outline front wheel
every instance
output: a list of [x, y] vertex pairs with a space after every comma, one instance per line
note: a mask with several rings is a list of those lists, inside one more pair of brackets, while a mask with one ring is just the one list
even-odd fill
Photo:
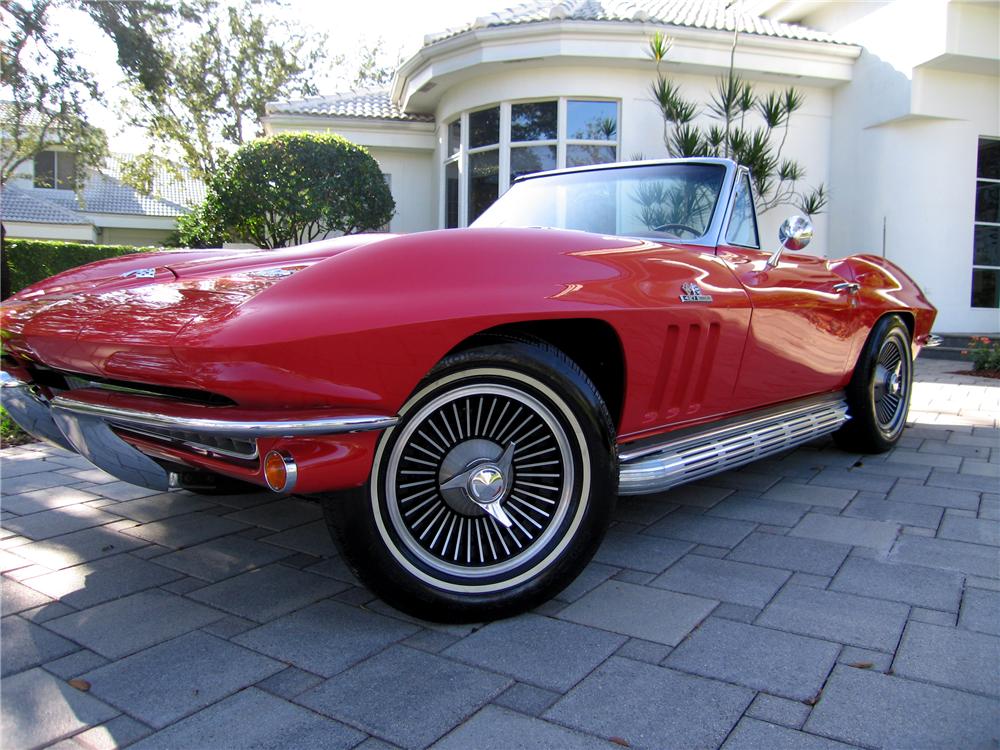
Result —
[[879, 320], [871, 332], [859, 359], [847, 391], [850, 419], [833, 437], [838, 446], [845, 450], [867, 453], [881, 453], [889, 450], [898, 442], [903, 432], [909, 407], [913, 377], [913, 366], [909, 329], [897, 315], [889, 315]]
[[326, 499], [327, 520], [348, 562], [363, 581], [390, 604], [422, 618], [443, 621], [478, 621], [507, 616], [535, 606], [565, 587], [588, 562], [601, 539], [613, 509], [617, 486], [614, 432], [604, 403], [586, 376], [558, 350], [542, 344], [507, 341], [454, 354], [439, 364], [401, 410], [399, 423], [382, 435], [367, 486]]

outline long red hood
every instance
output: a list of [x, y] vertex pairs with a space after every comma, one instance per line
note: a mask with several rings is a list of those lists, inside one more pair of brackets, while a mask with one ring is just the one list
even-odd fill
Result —
[[[280, 250], [218, 250], [145, 253], [101, 261], [61, 273], [24, 289], [4, 303], [2, 331], [6, 351], [60, 369], [108, 377], [141, 375], [143, 361], [161, 362], [171, 340], [191, 322], [221, 320], [262, 291], [305, 268], [356, 247], [379, 241], [393, 235], [359, 235]], [[122, 344], [132, 348], [127, 353], [121, 350]]]

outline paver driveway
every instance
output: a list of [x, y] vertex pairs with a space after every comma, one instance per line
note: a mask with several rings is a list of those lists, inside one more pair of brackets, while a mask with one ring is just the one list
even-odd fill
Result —
[[625, 499], [598, 557], [567, 590], [532, 614], [481, 626], [440, 626], [412, 620], [382, 604], [357, 583], [333, 550], [314, 503], [265, 495], [204, 498], [182, 493], [159, 495], [115, 481], [77, 456], [35, 445], [2, 452], [2, 740], [5, 748], [153, 747], [454, 748], [694, 748], [995, 747], [1000, 733], [1000, 382], [948, 374], [957, 363], [920, 361], [909, 430], [893, 453], [873, 458], [844, 454], [823, 440], [784, 456], [657, 496]]

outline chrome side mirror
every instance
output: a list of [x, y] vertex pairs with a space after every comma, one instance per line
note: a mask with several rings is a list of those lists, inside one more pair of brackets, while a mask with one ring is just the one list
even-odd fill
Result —
[[813, 225], [807, 217], [801, 216], [793, 216], [785, 220], [779, 228], [778, 236], [780, 247], [768, 260], [765, 267], [770, 268], [776, 267], [784, 249], [795, 251], [804, 249], [812, 239], [813, 233]]

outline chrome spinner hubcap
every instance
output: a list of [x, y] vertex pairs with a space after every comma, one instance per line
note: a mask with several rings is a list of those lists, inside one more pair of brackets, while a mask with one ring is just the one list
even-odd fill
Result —
[[393, 447], [387, 467], [385, 491], [388, 516], [401, 544], [422, 564], [439, 574], [469, 578], [483, 578], [502, 574], [528, 564], [545, 552], [569, 510], [575, 474], [566, 432], [548, 405], [522, 390], [507, 385], [480, 383], [450, 390], [425, 404], [408, 418]]
[[911, 368], [906, 342], [896, 337], [890, 337], [883, 344], [877, 357], [872, 386], [872, 395], [876, 418], [881, 429], [891, 435], [901, 429], [905, 419], [908, 405], [907, 386]]

